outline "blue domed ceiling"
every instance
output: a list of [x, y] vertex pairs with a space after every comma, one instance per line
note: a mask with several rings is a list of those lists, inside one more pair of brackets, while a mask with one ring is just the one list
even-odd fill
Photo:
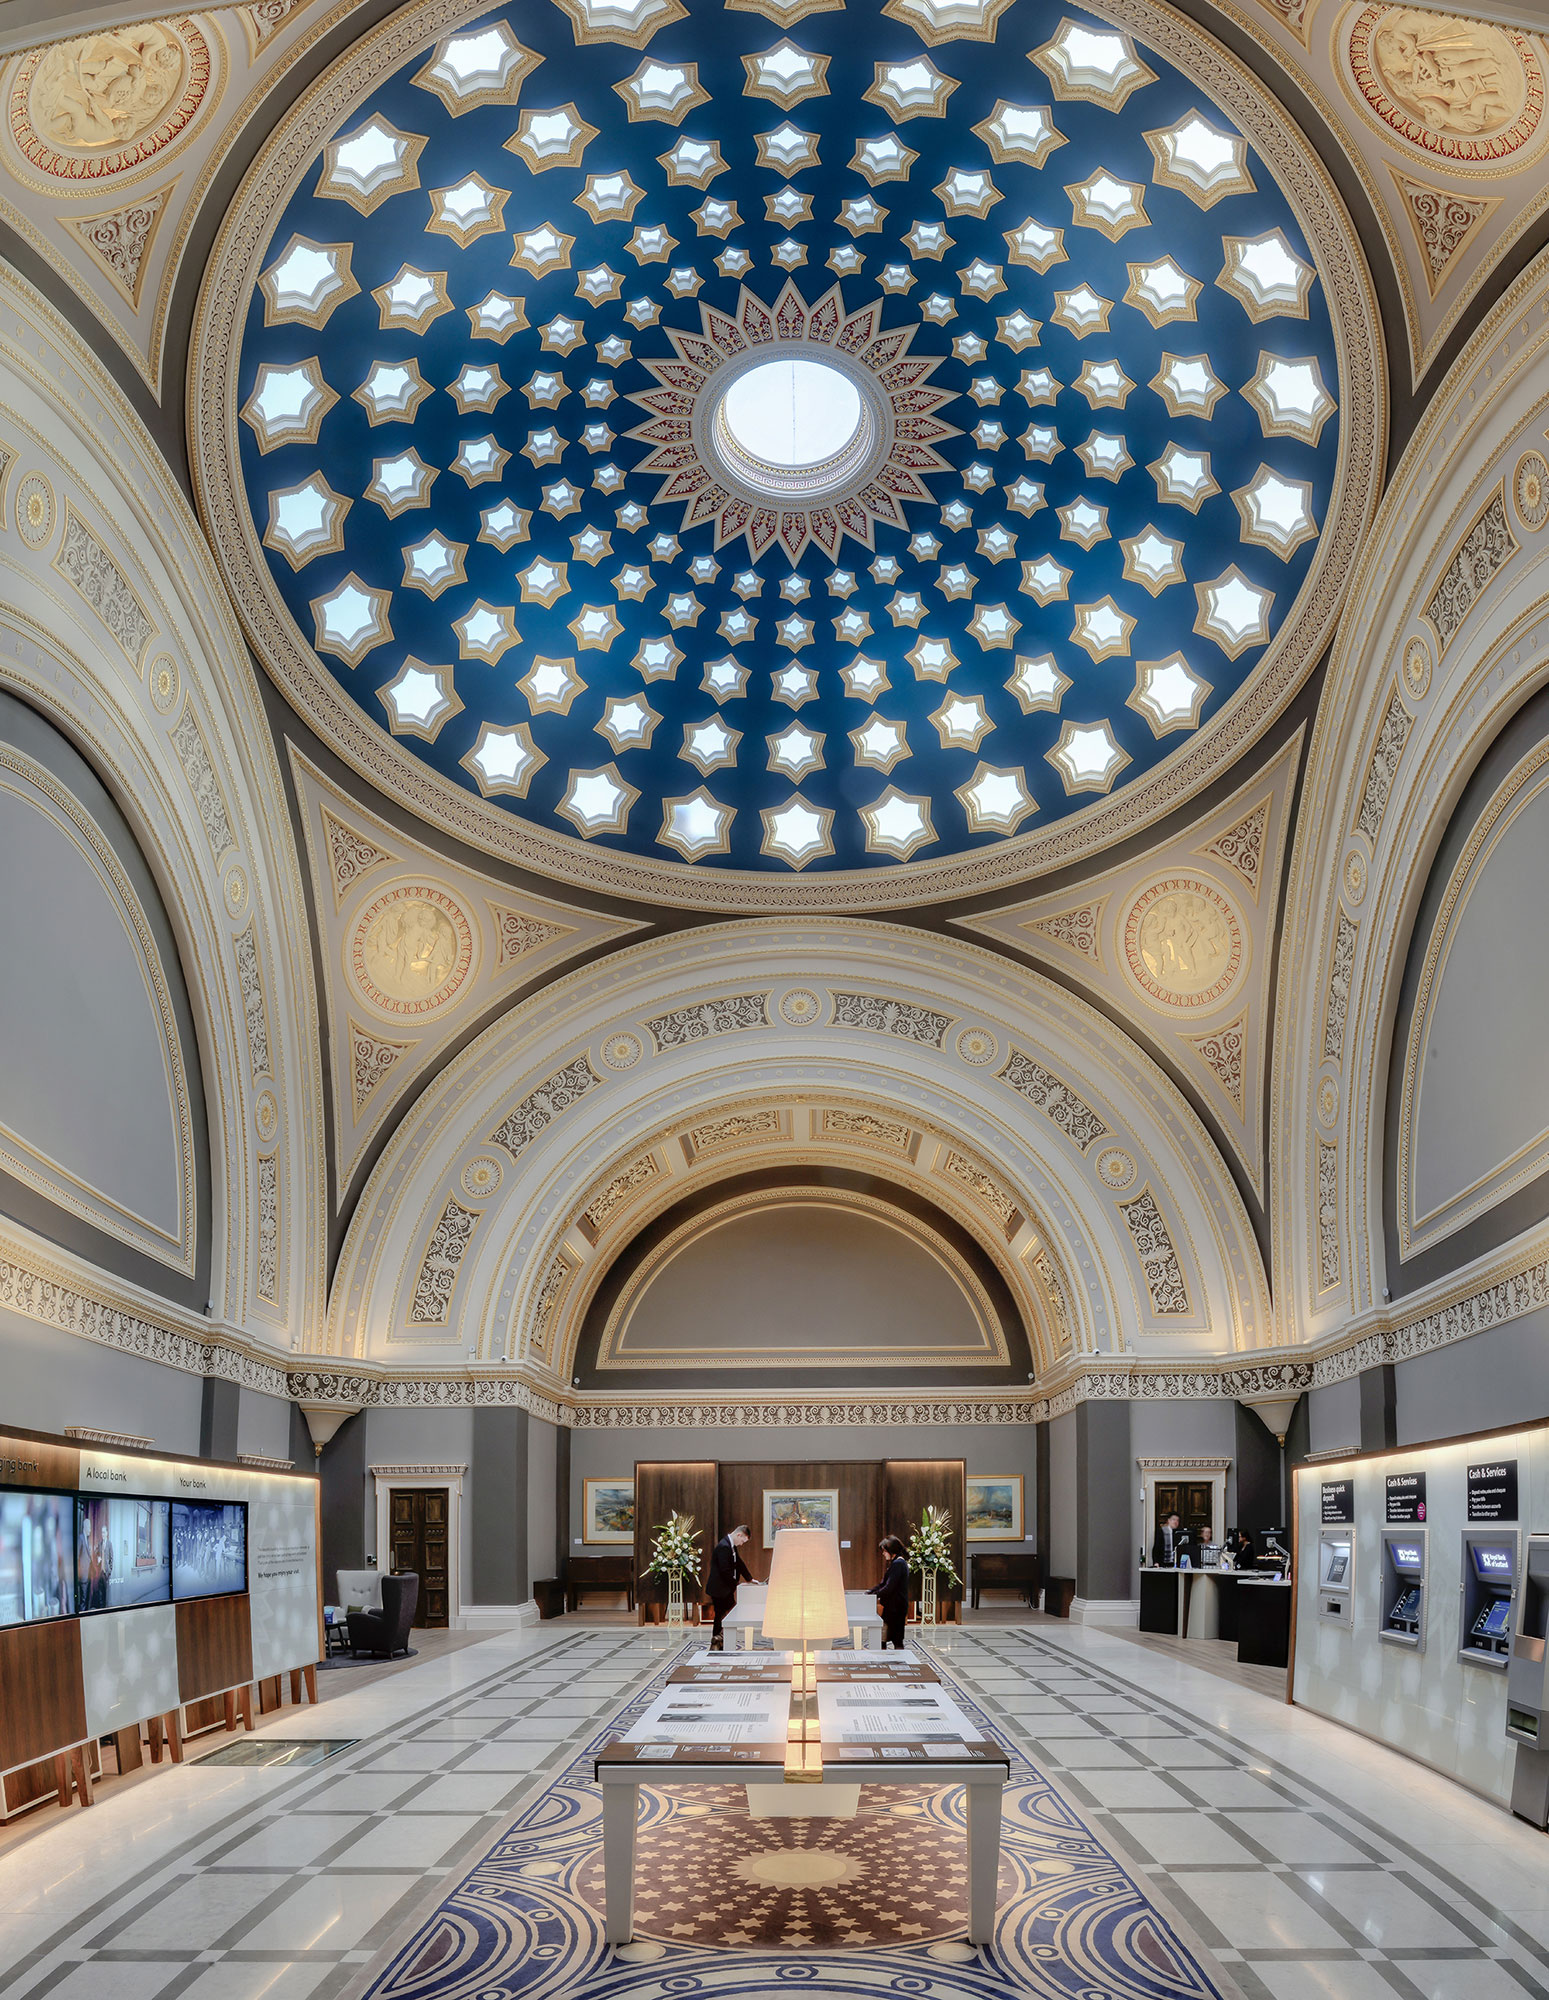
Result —
[[240, 471], [253, 531], [289, 619], [350, 704], [445, 780], [547, 835], [695, 871], [885, 871], [1007, 843], [1131, 786], [1190, 741], [1248, 684], [1298, 600], [1337, 492], [1343, 385], [1325, 285], [1296, 213], [1263, 159], [1198, 84], [1097, 17], [1002, 0], [766, 1], [535, 0], [484, 14], [397, 64], [304, 164], [259, 253], [236, 363]]

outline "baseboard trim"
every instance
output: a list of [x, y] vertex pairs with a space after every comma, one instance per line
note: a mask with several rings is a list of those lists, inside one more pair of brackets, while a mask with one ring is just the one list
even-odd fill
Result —
[[496, 1631], [517, 1629], [538, 1625], [539, 1611], [535, 1599], [513, 1605], [464, 1605], [456, 1622], [459, 1629], [471, 1631]]
[[1107, 1600], [1076, 1598], [1071, 1602], [1070, 1619], [1073, 1624], [1128, 1627], [1138, 1625], [1139, 1599]]

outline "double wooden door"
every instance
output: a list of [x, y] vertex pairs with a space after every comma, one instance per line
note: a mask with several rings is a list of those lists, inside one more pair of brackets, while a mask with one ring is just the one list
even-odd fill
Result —
[[1196, 1548], [1205, 1540], [1220, 1540], [1224, 1532], [1220, 1524], [1213, 1520], [1214, 1487], [1210, 1480], [1159, 1480], [1155, 1488], [1155, 1520], [1159, 1525], [1174, 1511], [1180, 1516], [1181, 1525], [1194, 1537]]
[[396, 1572], [416, 1572], [420, 1578], [419, 1600], [414, 1622], [420, 1628], [446, 1628], [449, 1622], [448, 1526], [449, 1490], [445, 1488], [392, 1488], [389, 1497], [389, 1517], [391, 1569]]

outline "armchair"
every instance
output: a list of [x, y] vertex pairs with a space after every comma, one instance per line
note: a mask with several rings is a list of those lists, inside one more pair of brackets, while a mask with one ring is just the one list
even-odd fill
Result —
[[408, 1653], [408, 1640], [418, 1602], [420, 1579], [417, 1573], [383, 1575], [381, 1579], [381, 1609], [352, 1611], [348, 1615], [351, 1651], [389, 1657], [398, 1652]]

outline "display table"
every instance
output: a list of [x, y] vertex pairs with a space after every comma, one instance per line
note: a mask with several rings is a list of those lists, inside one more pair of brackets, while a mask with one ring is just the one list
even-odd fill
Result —
[[[767, 1585], [754, 1584], [741, 1586], [737, 1603], [723, 1621], [723, 1628], [734, 1635], [729, 1645], [752, 1651], [762, 1628], [767, 1597]], [[853, 1641], [857, 1647], [870, 1645], [872, 1633], [880, 1645], [882, 1634], [882, 1624], [875, 1599], [865, 1592], [845, 1591], [845, 1604]]]
[[1241, 1663], [1286, 1668], [1289, 1661], [1290, 1620], [1292, 1587], [1290, 1582], [1244, 1577], [1237, 1579], [1237, 1626], [1238, 1658]]
[[676, 1670], [647, 1712], [623, 1737], [609, 1741], [594, 1757], [594, 1776], [602, 1791], [606, 1936], [614, 1946], [633, 1938], [635, 1844], [641, 1786], [724, 1784], [797, 1787], [812, 1817], [825, 1816], [824, 1793], [852, 1792], [858, 1783], [964, 1785], [966, 1795], [968, 1938], [977, 1945], [992, 1940], [996, 1910], [1003, 1789], [1009, 1778], [1009, 1756], [997, 1743], [981, 1738], [924, 1660], [893, 1651], [883, 1658], [829, 1653], [817, 1655], [816, 1694], [792, 1699], [787, 1655], [782, 1682], [770, 1670], [778, 1656], [759, 1655], [748, 1680], [732, 1680], [737, 1663], [727, 1655], [709, 1655]]

